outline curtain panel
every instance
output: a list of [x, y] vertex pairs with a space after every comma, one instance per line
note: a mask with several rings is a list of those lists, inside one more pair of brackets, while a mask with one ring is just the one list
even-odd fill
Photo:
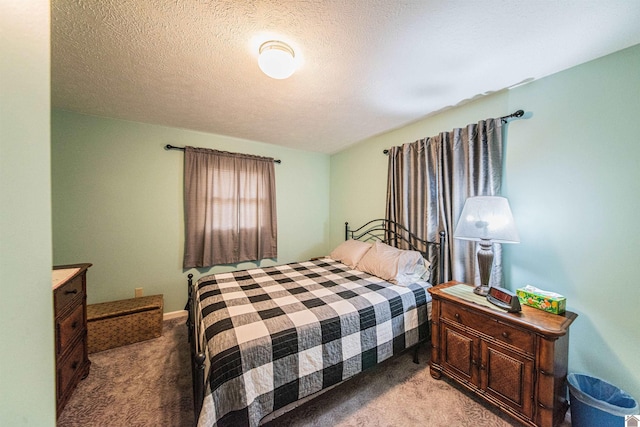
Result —
[[[502, 181], [503, 146], [502, 119], [488, 119], [467, 126], [400, 146], [392, 147], [389, 151], [386, 218], [404, 226], [426, 240], [437, 241], [439, 231], [445, 231], [449, 245], [448, 257], [445, 261], [444, 278], [469, 283], [477, 283], [479, 279], [475, 243], [453, 239], [453, 233], [465, 201], [469, 197], [483, 195], [499, 195]], [[498, 285], [502, 283], [502, 270], [500, 244], [495, 244], [494, 249], [494, 264], [490, 284]]]
[[184, 168], [185, 237], [184, 268], [199, 267], [208, 267], [220, 264], [228, 264], [277, 257], [277, 229], [274, 159], [201, 148], [185, 147]]

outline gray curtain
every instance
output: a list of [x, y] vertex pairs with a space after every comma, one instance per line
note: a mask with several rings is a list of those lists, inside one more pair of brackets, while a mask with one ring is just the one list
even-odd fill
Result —
[[268, 158], [186, 146], [184, 159], [185, 237], [184, 268], [197, 267], [209, 267], [215, 265], [277, 257], [277, 229], [274, 162], [272, 158]]
[[[449, 246], [448, 257], [445, 261], [444, 278], [472, 284], [479, 283], [475, 242], [453, 239], [453, 233], [466, 198], [481, 195], [499, 195], [502, 178], [503, 140], [501, 119], [488, 119], [467, 126], [400, 146], [393, 147], [389, 150], [386, 218], [401, 224], [422, 238], [431, 241], [437, 241], [439, 232], [445, 230]], [[501, 245], [494, 244], [494, 264], [490, 283], [497, 285], [502, 283]]]

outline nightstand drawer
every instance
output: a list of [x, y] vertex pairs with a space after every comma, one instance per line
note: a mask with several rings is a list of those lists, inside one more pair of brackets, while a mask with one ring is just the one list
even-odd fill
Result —
[[77, 335], [85, 331], [84, 324], [85, 326], [84, 315], [84, 306], [79, 304], [69, 316], [58, 321], [57, 327], [58, 335], [58, 346], [59, 344], [58, 352], [63, 353], [68, 345], [75, 339]]
[[78, 276], [64, 284], [54, 291], [55, 301], [55, 309], [56, 313], [61, 312], [77, 295], [83, 296], [83, 275], [78, 275]]
[[530, 354], [533, 354], [534, 344], [534, 334], [514, 327], [478, 313], [474, 313], [459, 305], [446, 302], [443, 302], [441, 306], [441, 318], [466, 326], [491, 337], [496, 340], [515, 347]]
[[85, 339], [83, 339], [77, 343], [77, 344], [63, 361], [58, 361], [58, 396], [65, 394], [70, 385], [74, 383], [74, 380], [79, 370], [83, 368], [85, 349]]

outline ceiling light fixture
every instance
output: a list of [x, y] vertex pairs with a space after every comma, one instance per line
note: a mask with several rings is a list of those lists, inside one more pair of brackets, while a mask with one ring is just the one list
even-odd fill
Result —
[[262, 44], [259, 49], [259, 58], [258, 63], [261, 70], [268, 76], [275, 79], [285, 79], [291, 76], [295, 70], [296, 66], [295, 61], [295, 54], [292, 48], [284, 42], [272, 40]]

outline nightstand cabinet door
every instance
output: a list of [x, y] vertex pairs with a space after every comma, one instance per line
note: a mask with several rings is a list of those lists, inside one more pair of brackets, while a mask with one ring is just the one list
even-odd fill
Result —
[[442, 366], [452, 375], [455, 375], [461, 381], [476, 385], [479, 383], [478, 374], [478, 340], [477, 336], [472, 335], [460, 328], [442, 321], [441, 332]]
[[[468, 387], [484, 393], [485, 397], [496, 404], [509, 407], [528, 418], [532, 418], [533, 380], [534, 359], [519, 352], [515, 352], [508, 347], [485, 339], [479, 334], [457, 325], [446, 319], [442, 319], [440, 330], [440, 344], [442, 360], [442, 368], [448, 376], [453, 377]], [[444, 313], [450, 304], [446, 303], [441, 305], [445, 308]]]
[[505, 405], [513, 409], [518, 413], [532, 420], [533, 400], [534, 394], [533, 377], [534, 362], [532, 358], [525, 357], [502, 346], [482, 340], [480, 341], [481, 353], [480, 376], [481, 380], [480, 387], [489, 399], [494, 400], [496, 404]]

